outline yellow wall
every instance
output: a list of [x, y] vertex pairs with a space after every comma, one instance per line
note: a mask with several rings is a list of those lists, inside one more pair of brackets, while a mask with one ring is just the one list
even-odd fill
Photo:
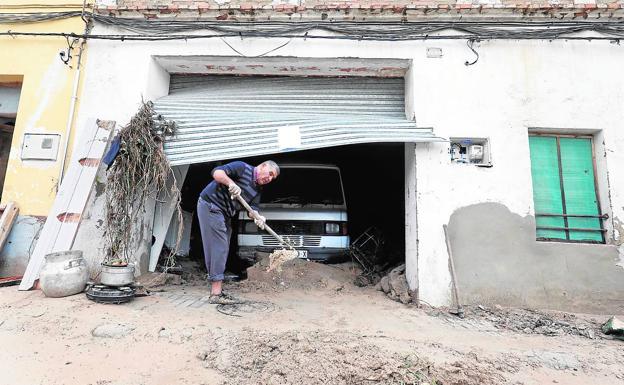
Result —
[[[2, 202], [15, 201], [18, 205], [21, 215], [34, 215], [47, 216], [56, 194], [56, 188], [63, 152], [63, 148], [76, 70], [79, 43], [73, 52], [72, 69], [60, 60], [59, 51], [68, 49], [64, 37], [10, 37], [0, 36], [0, 51], [2, 55], [0, 62], [0, 80], [8, 75], [23, 75], [23, 81], [10, 155], [2, 196]], [[60, 146], [56, 161], [21, 161], [20, 156], [24, 132], [61, 134]], [[80, 34], [84, 32], [85, 24], [79, 16], [69, 19], [28, 24], [0, 24], [0, 31], [31, 32], [71, 32]], [[46, 12], [80, 10], [82, 6], [82, 1], [65, 1], [46, 0], [46, 5], [56, 5], [43, 10], [31, 7], [29, 3], [42, 3], [35, 0], [8, 0], [0, 3], [0, 13]], [[75, 126], [72, 130], [72, 139], [78, 131]], [[81, 59], [83, 67], [86, 59], [86, 51]], [[78, 101], [80, 97], [80, 86], [78, 92]], [[67, 149], [71, 150], [71, 141]]]

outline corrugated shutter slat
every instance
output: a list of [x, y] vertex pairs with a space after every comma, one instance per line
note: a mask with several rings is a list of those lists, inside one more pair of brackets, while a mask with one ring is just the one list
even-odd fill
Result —
[[404, 109], [404, 79], [392, 78], [329, 78], [251, 77], [172, 75], [169, 95], [154, 102], [156, 111], [167, 119], [175, 120], [178, 125], [177, 134], [165, 143], [165, 151], [172, 165], [178, 165], [253, 156], [280, 152], [277, 133], [280, 127], [296, 127], [300, 130], [301, 142], [300, 150], [361, 143], [382, 142], [410, 142], [439, 141], [430, 128], [417, 128], [414, 122], [406, 119]]

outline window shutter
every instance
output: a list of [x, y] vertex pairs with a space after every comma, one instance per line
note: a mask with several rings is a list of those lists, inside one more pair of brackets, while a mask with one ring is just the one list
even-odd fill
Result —
[[[533, 185], [533, 192], [536, 216], [536, 235], [538, 239], [559, 239], [573, 241], [604, 242], [601, 220], [597, 218], [600, 214], [595, 184], [592, 142], [590, 138], [577, 138], [550, 136], [529, 136], [529, 142], [531, 157], [531, 169]], [[544, 229], [544, 227], [564, 228], [562, 229]], [[587, 218], [582, 216], [596, 216]], [[589, 229], [597, 231], [587, 231]]]
[[[545, 137], [531, 136], [529, 137], [534, 204], [536, 213], [563, 214], [563, 209], [557, 149], [557, 139], [554, 137]], [[536, 225], [548, 227], [565, 227], [564, 217], [536, 217]], [[537, 229], [537, 238], [562, 239], [566, 239], [565, 231], [559, 230], [545, 230]]]
[[[598, 205], [595, 186], [594, 169], [591, 140], [586, 138], [560, 138], [560, 149], [563, 183], [565, 195], [565, 202], [567, 214], [578, 215], [600, 215]], [[582, 218], [568, 217], [568, 228], [580, 228], [601, 229], [601, 224], [599, 218]], [[585, 240], [602, 241], [602, 233], [598, 231], [581, 231], [569, 230], [570, 240]]]

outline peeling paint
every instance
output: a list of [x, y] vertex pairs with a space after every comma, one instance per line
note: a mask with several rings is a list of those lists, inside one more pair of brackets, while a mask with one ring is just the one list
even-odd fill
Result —
[[79, 222], [81, 218], [81, 214], [77, 213], [71, 213], [65, 212], [57, 215], [57, 220], [61, 221], [59, 222], [75, 223]]
[[206, 69], [211, 70], [227, 71], [230, 72], [235, 70], [236, 68], [236, 66], [216, 65], [205, 65]]
[[620, 245], [618, 248], [618, 256], [619, 260], [616, 264], [616, 266], [624, 268], [624, 245]]
[[82, 166], [89, 167], [95, 167], [99, 166], [100, 162], [100, 159], [94, 158], [82, 158], [78, 161]]
[[365, 72], [369, 70], [367, 67], [360, 67], [350, 68], [348, 67], [344, 68], [334, 67], [330, 69], [332, 69], [339, 70], [337, 71], [345, 73], [358, 72]]
[[105, 183], [98, 180], [96, 180], [95, 187], [95, 196], [98, 197], [104, 194], [106, 185]]
[[[116, 122], [112, 120], [107, 120], [97, 119], [96, 123], [98, 127], [109, 131], [115, 128], [115, 124]], [[102, 141], [108, 142], [108, 140], [106, 139], [102, 139]]]
[[614, 234], [613, 236], [614, 240], [614, 244], [617, 246], [618, 254], [619, 261], [615, 265], [624, 268], [624, 223], [616, 217], [613, 218]]
[[299, 70], [308, 71], [320, 71], [320, 68], [316, 66], [309, 66], [307, 67], [298, 67]]

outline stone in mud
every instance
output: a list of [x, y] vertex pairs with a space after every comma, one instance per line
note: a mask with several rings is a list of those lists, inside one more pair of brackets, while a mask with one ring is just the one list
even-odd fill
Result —
[[126, 324], [110, 323], [112, 324], [104, 324], [100, 325], [93, 329], [91, 333], [93, 337], [104, 338], [113, 338], [117, 339], [122, 338], [131, 333], [135, 328], [134, 326]]
[[602, 325], [602, 332], [608, 335], [612, 335], [616, 338], [620, 339], [624, 339], [624, 322], [621, 321], [614, 316], [607, 321]]
[[387, 294], [390, 293], [391, 288], [390, 287], [389, 280], [389, 276], [385, 276], [381, 279], [380, 284], [380, 286], [382, 291]]
[[408, 304], [411, 300], [410, 292], [407, 281], [405, 275], [405, 265], [403, 264], [392, 270], [389, 275], [389, 285], [392, 291], [401, 303]]

